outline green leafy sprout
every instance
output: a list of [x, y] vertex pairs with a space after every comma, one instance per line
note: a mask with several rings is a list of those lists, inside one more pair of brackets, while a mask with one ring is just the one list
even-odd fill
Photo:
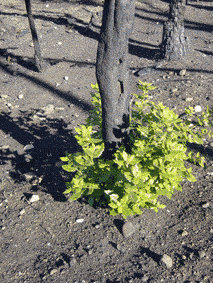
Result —
[[[67, 188], [64, 194], [72, 193], [69, 200], [73, 201], [85, 196], [89, 196], [89, 203], [92, 207], [95, 201], [100, 202], [103, 195], [106, 199], [111, 215], [116, 215], [121, 214], [125, 220], [129, 215], [138, 215], [142, 213], [142, 208], [154, 209], [157, 213], [158, 209], [166, 207], [158, 201], [158, 196], [163, 195], [171, 199], [174, 190], [183, 190], [179, 183], [185, 178], [192, 182], [196, 182], [196, 178], [192, 175], [192, 168], [185, 169], [184, 163], [186, 160], [190, 162], [204, 167], [204, 157], [201, 157], [199, 151], [195, 157], [192, 152], [186, 153], [187, 149], [186, 142], [203, 144], [203, 138], [207, 133], [211, 138], [212, 132], [202, 128], [202, 130], [196, 131], [194, 126], [199, 126], [203, 127], [209, 125], [210, 111], [207, 105], [207, 112], [202, 114], [201, 118], [197, 117], [198, 122], [194, 125], [191, 124], [190, 119], [183, 120], [171, 110], [160, 102], [157, 106], [154, 102], [149, 102], [147, 92], [156, 88], [150, 83], [145, 83], [139, 80], [140, 85], [137, 87], [143, 91], [142, 95], [133, 94], [135, 97], [135, 107], [132, 111], [130, 119], [130, 137], [131, 153], [127, 153], [124, 144], [115, 152], [113, 160], [104, 160], [101, 156], [104, 150], [104, 142], [102, 138], [102, 119], [101, 100], [98, 85], [91, 84], [91, 87], [97, 91], [95, 94], [91, 93], [94, 110], [90, 110], [90, 116], [86, 120], [86, 125], [81, 125], [75, 129], [77, 133], [75, 137], [82, 148], [82, 152], [78, 152], [74, 154], [68, 154], [60, 159], [68, 164], [62, 166], [65, 171], [75, 173], [72, 181], [65, 184]], [[192, 106], [184, 110], [188, 117], [194, 117], [194, 111]], [[150, 108], [149, 112], [145, 114], [145, 108]]]

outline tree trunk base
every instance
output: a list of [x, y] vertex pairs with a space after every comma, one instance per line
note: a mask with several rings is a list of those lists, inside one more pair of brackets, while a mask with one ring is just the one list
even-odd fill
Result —
[[184, 26], [183, 24], [179, 24], [179, 25], [175, 22], [171, 20], [168, 21], [164, 23], [163, 34], [163, 38], [161, 46], [161, 50], [163, 58], [167, 60], [179, 60], [188, 55], [190, 49], [189, 46], [189, 42], [188, 38], [185, 37], [184, 30]]
[[170, 10], [169, 17], [168, 21], [164, 23], [163, 32], [162, 42], [160, 47], [162, 54], [163, 58], [167, 60], [179, 60], [187, 55], [190, 49], [189, 47], [189, 43], [185, 36], [184, 31], [184, 20], [185, 4], [185, 0], [171, 0], [170, 5]]

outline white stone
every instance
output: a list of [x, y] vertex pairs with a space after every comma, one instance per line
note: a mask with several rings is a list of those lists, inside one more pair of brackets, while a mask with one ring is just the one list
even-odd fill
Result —
[[33, 179], [34, 178], [33, 174], [29, 173], [24, 173], [26, 174], [23, 174], [27, 181], [28, 180], [29, 181]]
[[0, 148], [3, 150], [9, 149], [9, 145], [4, 145]]
[[7, 108], [12, 108], [12, 104], [11, 103], [7, 103], [5, 104], [9, 107]]
[[3, 94], [2, 93], [1, 98], [5, 99], [9, 97], [7, 96], [9, 95]]
[[202, 109], [201, 106], [197, 105], [196, 107], [195, 105], [195, 112], [201, 112]]
[[83, 219], [78, 219], [77, 218], [76, 223], [81, 223], [85, 220]]
[[183, 231], [182, 234], [183, 237], [188, 235], [188, 232], [187, 231]]
[[204, 256], [206, 255], [205, 251], [199, 251], [198, 253], [200, 258], [206, 257]]
[[27, 145], [24, 147], [24, 150], [29, 150], [34, 148], [35, 147], [31, 144]]
[[123, 235], [125, 238], [130, 236], [135, 232], [135, 228], [132, 223], [128, 221], [129, 222], [127, 222], [123, 225], [122, 230]]
[[46, 113], [44, 114], [48, 114], [54, 111], [54, 105], [50, 104], [45, 107], [40, 108]]
[[65, 75], [64, 80], [68, 81], [70, 79], [68, 78], [70, 77], [66, 76]]
[[180, 69], [179, 75], [181, 76], [185, 76], [186, 74], [186, 69], [182, 69], [181, 71]]
[[52, 275], [58, 272], [58, 270], [57, 269], [53, 269], [50, 271], [50, 275]]
[[21, 94], [17, 96], [19, 97], [17, 98], [22, 99], [24, 97], [23, 94]]
[[25, 209], [23, 209], [18, 213], [21, 215], [23, 215], [25, 213]]
[[62, 107], [55, 107], [55, 110], [60, 111], [64, 110], [66, 108]]
[[165, 254], [164, 254], [162, 258], [161, 257], [161, 261], [168, 267], [166, 268], [171, 268], [173, 264], [172, 259], [172, 258]]
[[210, 205], [210, 203], [208, 202], [205, 203], [201, 206], [204, 208], [208, 208]]
[[187, 97], [186, 100], [187, 101], [189, 102], [193, 100], [193, 98], [191, 97]]
[[34, 202], [38, 201], [39, 199], [39, 195], [32, 195], [29, 200], [29, 202], [33, 203]]

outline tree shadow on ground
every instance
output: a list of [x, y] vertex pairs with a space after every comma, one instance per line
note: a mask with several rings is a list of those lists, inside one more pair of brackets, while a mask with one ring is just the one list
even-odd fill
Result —
[[[40, 79], [36, 78], [18, 70], [17, 71], [13, 69], [13, 68], [10, 64], [6, 64], [0, 63], [0, 68], [8, 74], [17, 76], [22, 77], [37, 85], [46, 89], [47, 90], [51, 91], [52, 94], [61, 98], [66, 101], [71, 103], [85, 111], [88, 112], [94, 108], [91, 104], [86, 102], [79, 99], [74, 95], [72, 91], [67, 91], [69, 92], [59, 90], [55, 87], [54, 87], [50, 84]], [[74, 65], [79, 63], [81, 67], [83, 65], [78, 62], [79, 61], [75, 62], [74, 60]]]
[[[16, 121], [8, 113], [2, 112], [0, 118], [1, 130], [19, 143], [20, 145], [17, 150], [12, 151], [9, 149], [1, 150], [1, 164], [11, 163], [12, 169], [9, 173], [10, 177], [17, 182], [24, 182], [29, 179], [32, 181], [31, 191], [36, 191], [40, 189], [51, 195], [56, 201], [65, 201], [66, 199], [62, 192], [66, 189], [64, 178], [69, 180], [72, 176], [67, 177], [63, 175], [62, 162], [60, 161], [60, 157], [65, 156], [65, 152], [73, 153], [81, 150], [74, 137], [67, 128], [67, 124], [61, 119], [60, 120], [43, 116], [41, 123], [34, 123], [33, 114], [39, 112], [34, 109], [27, 111], [23, 111]], [[36, 182], [40, 177], [40, 183]]]
[[[7, 51], [7, 49], [18, 49], [14, 47], [9, 47], [6, 49], [1, 49], [0, 47], [0, 57], [2, 57], [5, 62], [8, 62], [5, 64], [0, 63], [0, 67], [6, 71], [12, 73], [10, 74], [14, 75], [22, 73], [18, 70], [16, 71], [14, 67], [10, 64], [12, 63], [16, 63], [21, 66], [31, 71], [37, 72], [37, 69], [34, 64], [34, 59], [29, 57], [26, 57], [15, 55], [11, 52]], [[72, 63], [71, 67], [76, 67], [74, 66], [83, 67], [94, 68], [96, 64], [91, 62], [83, 61], [74, 61], [63, 58], [64, 59], [43, 58], [48, 63], [50, 67], [62, 62]]]
[[213, 52], [206, 50], [195, 49], [195, 50], [207, 55], [213, 56]]

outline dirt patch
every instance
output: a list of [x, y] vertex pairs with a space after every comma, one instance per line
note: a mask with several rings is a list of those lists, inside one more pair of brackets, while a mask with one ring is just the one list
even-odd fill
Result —
[[[95, 68], [97, 46], [101, 23], [102, 9], [101, 1], [33, 1], [33, 8], [44, 58], [52, 65], [43, 73], [36, 73], [32, 63], [33, 53], [32, 42], [23, 1], [2, 0], [0, 6], [1, 11], [0, 28], [0, 124], [1, 182], [0, 186], [1, 244], [1, 282], [107, 282], [168, 282], [213, 282], [213, 259], [212, 252], [213, 224], [212, 213], [213, 205], [212, 180], [213, 170], [212, 165], [213, 145], [212, 140], [206, 139], [203, 146], [193, 147], [195, 151], [199, 150], [206, 158], [206, 167], [202, 168], [192, 165], [197, 182], [192, 184], [186, 181], [182, 183], [183, 191], [175, 193], [172, 200], [162, 199], [167, 206], [156, 214], [153, 210], [145, 210], [141, 216], [129, 218], [127, 222], [123, 221], [121, 216], [111, 217], [105, 207], [90, 207], [84, 199], [70, 203], [63, 194], [66, 181], [72, 178], [61, 169], [60, 157], [65, 155], [66, 151], [73, 153], [79, 150], [74, 134], [74, 128], [85, 121], [92, 106], [90, 101], [91, 83], [96, 83]], [[137, 2], [134, 30], [129, 41], [129, 57], [132, 88], [133, 93], [141, 93], [137, 88], [138, 79], [152, 83], [158, 88], [150, 93], [150, 99], [155, 102], [160, 102], [182, 115], [185, 107], [200, 105], [203, 111], [208, 104], [212, 110], [213, 76], [212, 1], [190, 2], [186, 9], [186, 32], [191, 48], [190, 56], [183, 62], [172, 63], [157, 61], [162, 34], [162, 25], [168, 14], [168, 1], [146, 1]], [[92, 14], [97, 13], [90, 31], [86, 30]]]

